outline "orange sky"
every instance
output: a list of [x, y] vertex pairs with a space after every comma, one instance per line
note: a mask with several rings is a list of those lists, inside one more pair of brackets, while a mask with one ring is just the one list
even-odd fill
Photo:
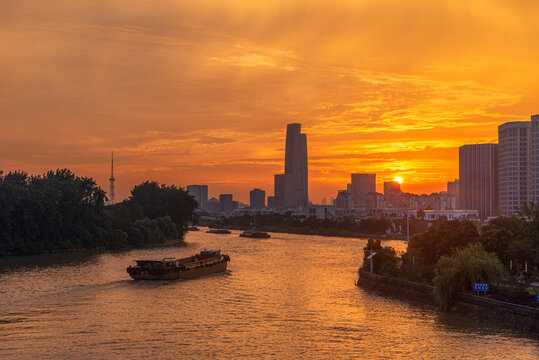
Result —
[[250, 187], [264, 188], [270, 196], [273, 192], [273, 174], [283, 172], [285, 124], [299, 121], [308, 135], [311, 201], [332, 197], [349, 181], [349, 172], [376, 172], [379, 184], [398, 175], [404, 179], [403, 190], [421, 193], [444, 190], [446, 182], [458, 176], [458, 145], [497, 141], [497, 125], [507, 121], [524, 120], [539, 112], [539, 1], [531, 0], [408, 0], [300, 1], [60, 0], [0, 1], [0, 169], [39, 173], [52, 168], [69, 167], [81, 175], [93, 177], [107, 190], [110, 150], [116, 151], [117, 198], [124, 198], [133, 185], [149, 178], [168, 184], [208, 183], [211, 197], [227, 191], [246, 202]]

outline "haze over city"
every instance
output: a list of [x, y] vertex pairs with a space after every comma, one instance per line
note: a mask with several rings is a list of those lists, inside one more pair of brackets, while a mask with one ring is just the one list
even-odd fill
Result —
[[204, 183], [210, 186], [210, 196], [231, 192], [237, 200], [248, 201], [248, 190], [255, 186], [273, 194], [273, 175], [283, 172], [285, 126], [299, 121], [309, 139], [309, 199], [315, 202], [335, 196], [335, 189], [345, 187], [351, 172], [376, 172], [378, 186], [400, 175], [404, 191], [427, 193], [444, 190], [447, 182], [458, 177], [458, 149], [459, 145], [497, 141], [497, 126], [507, 121], [524, 121], [537, 112], [539, 35], [536, 19], [539, 3], [530, 1], [355, 1], [309, 2], [171, 1], [91, 1], [4, 2], [0, 3], [0, 39], [4, 50], [0, 62], [0, 113], [2, 121], [0, 136], [0, 162], [4, 171], [19, 169], [35, 174], [54, 168], [70, 168], [80, 175], [92, 177], [104, 188], [108, 187], [110, 151], [115, 150], [116, 199], [125, 198], [133, 185], [147, 179], [181, 185]]

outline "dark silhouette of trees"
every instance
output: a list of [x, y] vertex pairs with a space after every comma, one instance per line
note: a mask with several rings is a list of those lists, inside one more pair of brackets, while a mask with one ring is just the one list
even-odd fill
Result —
[[415, 261], [425, 265], [434, 265], [441, 256], [449, 256], [454, 249], [462, 248], [470, 243], [479, 242], [479, 233], [474, 222], [467, 220], [454, 220], [452, 221], [440, 221], [423, 233], [416, 234], [412, 237], [408, 246], [407, 252], [409, 256], [415, 256]]
[[68, 169], [60, 169], [40, 175], [31, 176], [21, 171], [16, 171], [5, 174], [0, 171], [0, 256], [11, 254], [24, 255], [81, 249], [90, 249], [103, 248], [118, 249], [151, 245], [175, 238], [183, 234], [185, 226], [192, 218], [196, 202], [183, 189], [172, 186], [160, 185], [154, 182], [147, 182], [137, 186], [133, 190], [131, 198], [121, 203], [105, 207], [105, 192], [99, 188], [93, 179], [77, 176]]

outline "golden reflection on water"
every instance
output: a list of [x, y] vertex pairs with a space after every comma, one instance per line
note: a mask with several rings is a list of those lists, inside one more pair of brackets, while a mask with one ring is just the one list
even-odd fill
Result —
[[[537, 341], [526, 334], [508, 331], [489, 323], [478, 322], [452, 314], [440, 314], [436, 310], [373, 294], [354, 286], [366, 240], [282, 234], [273, 234], [271, 240], [239, 239], [237, 231], [230, 235], [214, 235], [201, 232], [187, 235], [187, 246], [108, 254], [78, 255], [77, 261], [63, 255], [53, 257], [36, 257], [18, 260], [18, 265], [2, 266], [0, 276], [0, 358], [138, 358], [149, 357], [158, 359], [175, 358], [333, 358], [393, 359], [398, 358], [521, 359], [538, 358]], [[232, 258], [227, 273], [189, 281], [131, 281], [124, 269], [133, 259], [191, 255], [204, 248], [220, 248]], [[405, 243], [391, 240], [388, 245], [404, 251]], [[29, 266], [39, 259], [39, 266]]]

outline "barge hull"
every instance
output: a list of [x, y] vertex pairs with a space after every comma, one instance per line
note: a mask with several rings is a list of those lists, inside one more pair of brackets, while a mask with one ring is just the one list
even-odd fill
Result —
[[140, 271], [140, 273], [129, 272], [129, 274], [133, 279], [138, 280], [169, 280], [186, 279], [204, 276], [222, 272], [226, 271], [227, 267], [227, 261], [222, 261], [212, 264], [202, 264], [199, 266], [194, 266], [187, 269], [171, 269], [167, 272], [162, 274], [153, 274], [148, 271]]

